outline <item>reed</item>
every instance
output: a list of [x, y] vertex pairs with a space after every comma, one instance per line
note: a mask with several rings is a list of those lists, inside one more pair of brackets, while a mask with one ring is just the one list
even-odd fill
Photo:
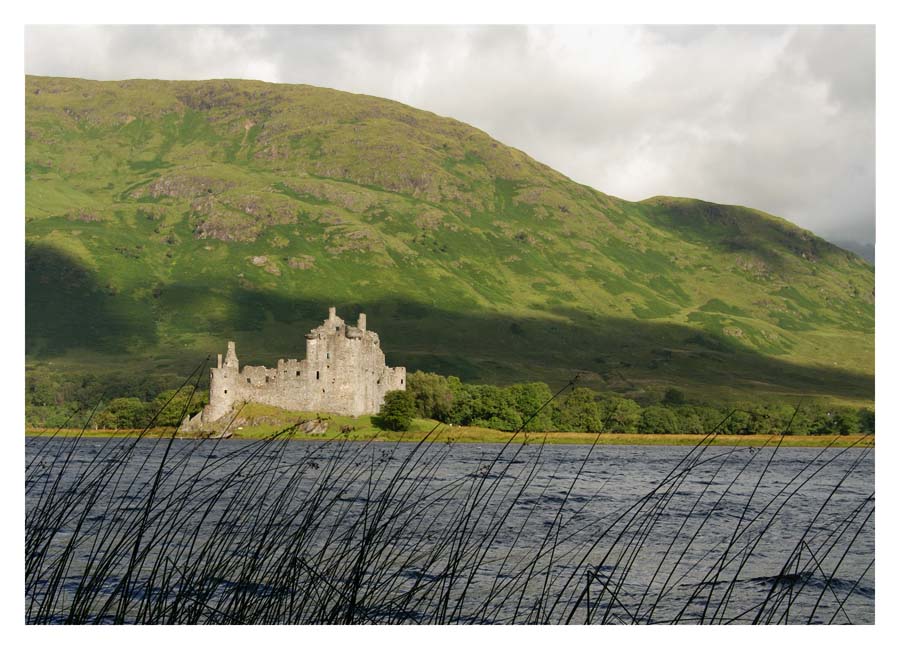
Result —
[[[302, 443], [293, 440], [300, 421], [261, 440], [176, 440], [177, 432], [126, 439], [53, 436], [31, 439], [26, 471], [26, 623], [208, 624], [691, 623], [851, 623], [871, 609], [873, 560], [862, 569], [848, 562], [862, 536], [871, 534], [875, 495], [847, 489], [847, 483], [874, 452], [864, 444], [825, 448], [795, 468], [786, 483], [771, 486], [772, 468], [784, 452], [779, 445], [757, 449], [719, 447], [715, 443], [723, 420], [646, 491], [601, 515], [590, 505], [615, 493], [615, 481], [602, 481], [585, 493], [598, 444], [567, 448], [563, 459], [549, 462], [547, 439], [531, 439], [526, 446], [514, 432], [503, 445], [486, 445], [474, 471], [453, 471], [456, 446], [439, 440], [438, 427], [413, 442], [348, 441], [337, 437]], [[773, 539], [782, 550], [772, 571], [761, 574], [757, 563], [761, 548], [773, 549]], [[180, 389], [193, 396], [203, 363]], [[795, 503], [813, 516], [797, 517]]]

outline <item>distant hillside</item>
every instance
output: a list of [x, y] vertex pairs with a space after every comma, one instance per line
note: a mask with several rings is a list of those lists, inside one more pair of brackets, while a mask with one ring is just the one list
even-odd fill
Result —
[[596, 388], [636, 395], [677, 385], [690, 394], [722, 397], [821, 395], [850, 402], [870, 402], [874, 394], [874, 269], [861, 259], [781, 219], [747, 208], [665, 197], [630, 203], [579, 184], [466, 124], [387, 100], [314, 87], [243, 81], [174, 82], [141, 80], [112, 82], [26, 77], [26, 350], [28, 367], [83, 372], [183, 373], [234, 339], [242, 362], [267, 362], [304, 353], [303, 333], [323, 319], [331, 303], [347, 319], [364, 309], [391, 364], [500, 383], [537, 379], [560, 385], [577, 373]]
[[855, 253], [874, 266], [875, 262], [875, 246], [872, 244], [864, 244], [859, 242], [844, 240], [836, 240], [832, 243], [844, 249]]

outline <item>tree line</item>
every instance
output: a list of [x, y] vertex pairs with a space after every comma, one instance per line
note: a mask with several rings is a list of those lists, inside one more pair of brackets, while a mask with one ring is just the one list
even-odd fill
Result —
[[[757, 403], [709, 404], [688, 398], [675, 387], [656, 397], [639, 402], [616, 394], [601, 393], [586, 387], [576, 387], [555, 397], [546, 382], [533, 382], [502, 386], [466, 383], [456, 377], [418, 371], [407, 376], [407, 391], [388, 394], [386, 404], [375, 423], [390, 429], [406, 429], [414, 417], [435, 419], [446, 424], [484, 427], [505, 431], [555, 431], [675, 434], [682, 433], [770, 434], [786, 432], [797, 435], [875, 433], [875, 414], [871, 408], [856, 409], [809, 400], [799, 406], [782, 402]], [[178, 426], [182, 413], [195, 414], [208, 402], [208, 392], [199, 389], [188, 404], [189, 387], [179, 392], [170, 387], [176, 378], [118, 375], [72, 377], [57, 373], [29, 372], [26, 378], [26, 425], [36, 427], [80, 427], [87, 421], [91, 428], [118, 429], [143, 428], [155, 415], [155, 426]]]
[[455, 377], [417, 371], [407, 376], [407, 391], [389, 393], [379, 416], [386, 428], [407, 429], [413, 417], [430, 418], [448, 424], [485, 427], [505, 431], [558, 431], [663, 434], [720, 432], [726, 434], [780, 434], [806, 435], [875, 433], [874, 410], [835, 406], [813, 401], [801, 402], [800, 407], [782, 402], [760, 403], [743, 402], [728, 406], [712, 405], [690, 400], [678, 389], [669, 388], [658, 401], [643, 404], [615, 394], [603, 394], [586, 387], [576, 387], [555, 397], [547, 384], [540, 382], [521, 383], [503, 387], [464, 383]]
[[64, 427], [80, 428], [86, 424], [91, 428], [116, 429], [143, 429], [155, 415], [154, 426], [174, 426], [180, 423], [180, 414], [185, 411], [191, 415], [199, 411], [208, 401], [208, 391], [198, 389], [189, 403], [190, 385], [179, 392], [171, 387], [182, 383], [177, 376], [159, 376], [123, 373], [92, 374], [69, 374], [41, 369], [30, 369], [26, 374], [25, 416], [26, 426], [51, 428]]

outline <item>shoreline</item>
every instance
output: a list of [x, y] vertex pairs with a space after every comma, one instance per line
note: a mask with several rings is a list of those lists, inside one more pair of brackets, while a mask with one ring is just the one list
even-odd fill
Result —
[[[534, 432], [514, 434], [500, 431], [470, 427], [444, 427], [429, 437], [435, 443], [487, 444], [501, 444], [509, 442], [511, 437], [513, 444], [580, 444], [648, 446], [694, 446], [704, 441], [705, 434], [640, 434], [561, 432]], [[871, 434], [839, 435], [740, 435], [718, 434], [706, 442], [711, 446], [761, 447], [807, 447], [818, 448], [831, 446], [841, 448], [852, 446], [875, 448], [875, 436]], [[428, 437], [430, 429], [402, 432], [380, 431], [356, 431], [349, 433], [332, 433], [312, 434], [297, 432], [284, 435], [292, 440], [324, 442], [328, 441], [393, 442], [417, 443]], [[173, 428], [143, 430], [99, 430], [26, 428], [25, 437], [140, 438], [167, 438], [173, 435]], [[239, 430], [227, 438], [210, 438], [193, 434], [175, 434], [176, 439], [241, 440], [261, 440], [276, 434], [279, 428], [254, 429], [249, 431]]]

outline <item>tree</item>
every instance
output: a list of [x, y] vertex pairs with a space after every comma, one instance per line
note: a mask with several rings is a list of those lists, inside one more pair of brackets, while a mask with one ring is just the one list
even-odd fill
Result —
[[858, 418], [860, 426], [860, 432], [864, 433], [875, 434], [875, 413], [873, 410], [866, 408], [861, 408], [858, 413]]
[[524, 431], [535, 432], [547, 431], [553, 429], [552, 410], [548, 405], [544, 407], [552, 398], [552, 394], [547, 384], [542, 382], [510, 385], [506, 390], [510, 402], [524, 424]]
[[494, 386], [486, 385], [469, 385], [461, 384], [458, 391], [454, 392], [455, 396], [450, 418], [454, 424], [479, 426], [508, 431], [518, 430], [522, 423], [522, 418], [511, 398], [511, 394], [509, 390]]
[[813, 416], [811, 428], [811, 433], [819, 435], [832, 435], [836, 434], [845, 435], [860, 432], [861, 427], [857, 411], [853, 409], [816, 406], [813, 410]]
[[454, 390], [454, 400], [451, 406], [449, 416], [449, 422], [458, 425], [466, 425], [470, 423], [474, 416], [474, 396], [470, 386], [460, 383]]
[[576, 387], [556, 406], [554, 421], [557, 428], [562, 431], [593, 432], [601, 432], [603, 425], [603, 415], [600, 404], [596, 400], [597, 394], [592, 390], [585, 387]]
[[406, 391], [390, 391], [385, 394], [384, 403], [376, 417], [376, 425], [384, 429], [396, 431], [408, 431], [416, 412], [416, 407], [413, 395]]
[[812, 422], [809, 408], [802, 404], [799, 407], [794, 404], [784, 403], [782, 404], [773, 404], [766, 407], [773, 425], [773, 429], [770, 433], [776, 434], [799, 435], [809, 435]]
[[809, 433], [813, 435], [820, 435], [833, 433], [832, 414], [828, 408], [821, 404], [814, 403], [802, 408], [809, 422]]
[[180, 391], [172, 390], [162, 391], [148, 406], [147, 420], [156, 415], [154, 425], [162, 427], [167, 426], [178, 426], [185, 415], [192, 416], [201, 410], [208, 401], [208, 391], [197, 391], [191, 396], [191, 387], [184, 387]]
[[722, 422], [727, 412], [724, 413], [715, 408], [708, 406], [695, 406], [689, 407], [696, 417], [700, 420], [701, 426], [699, 433], [709, 434], [707, 433], [718, 433], [722, 433]]
[[783, 408], [777, 405], [760, 405], [747, 408], [750, 412], [750, 421], [748, 427], [748, 433], [759, 435], [775, 435], [784, 433], [790, 420], [792, 409], [787, 406]]
[[703, 423], [693, 407], [682, 406], [674, 409], [678, 422], [678, 432], [686, 434], [699, 434], [705, 432]]
[[97, 426], [101, 428], [126, 429], [140, 429], [146, 426], [148, 419], [146, 411], [146, 406], [140, 399], [133, 397], [124, 397], [111, 400], [103, 410], [97, 415], [96, 422]]
[[748, 411], [741, 409], [737, 409], [732, 412], [730, 416], [721, 427], [721, 432], [727, 434], [745, 435], [750, 433], [752, 417]]
[[415, 401], [417, 415], [424, 418], [431, 418], [443, 422], [449, 422], [454, 401], [453, 382], [453, 377], [449, 378], [433, 373], [417, 371], [407, 375], [407, 392], [411, 393]]
[[685, 395], [681, 390], [674, 388], [668, 388], [665, 392], [662, 403], [667, 405], [676, 406], [681, 405], [685, 403]]
[[643, 433], [669, 434], [678, 432], [678, 422], [675, 413], [666, 407], [658, 406], [650, 406], [642, 410], [638, 432]]
[[606, 431], [616, 433], [638, 433], [642, 413], [640, 405], [630, 399], [613, 396], [601, 400], [601, 412]]
[[834, 427], [839, 435], [847, 435], [861, 433], [861, 428], [857, 410], [849, 408], [838, 408], [834, 414], [834, 419], [835, 423]]

